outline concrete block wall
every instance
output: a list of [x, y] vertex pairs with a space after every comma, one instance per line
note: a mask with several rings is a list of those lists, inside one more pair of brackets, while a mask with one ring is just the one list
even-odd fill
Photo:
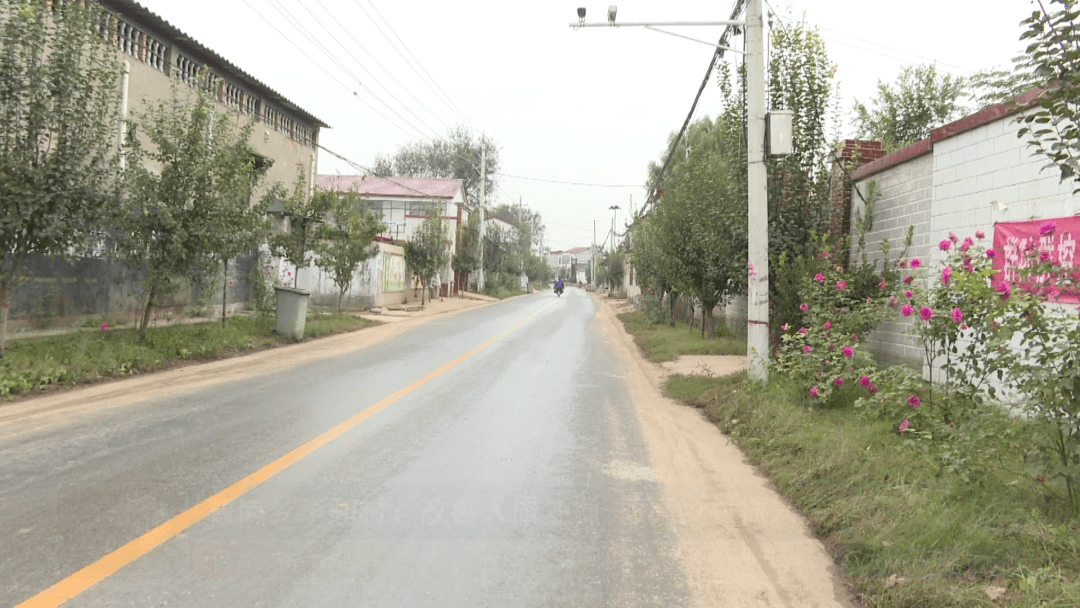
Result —
[[[882, 247], [886, 238], [890, 245], [890, 256], [894, 261], [901, 251], [910, 226], [914, 226], [914, 237], [906, 258], [918, 257], [926, 258], [932, 246], [930, 232], [932, 203], [933, 155], [928, 153], [891, 167], [856, 182], [853, 187], [853, 227], [856, 218], [867, 214], [867, 208], [861, 204], [861, 197], [869, 199], [872, 181], [878, 196], [871, 203], [870, 229], [866, 234], [865, 242], [867, 259], [881, 265], [883, 258]], [[882, 362], [920, 367], [923, 357], [922, 350], [907, 333], [913, 321], [898, 316], [883, 323], [866, 337], [865, 345]], [[857, 248], [857, 237], [853, 234], [852, 260], [861, 260], [861, 252]]]

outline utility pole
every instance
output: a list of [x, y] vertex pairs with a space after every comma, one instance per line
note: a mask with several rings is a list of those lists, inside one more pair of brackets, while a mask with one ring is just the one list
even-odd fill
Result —
[[616, 218], [617, 212], [621, 207], [617, 205], [609, 206], [609, 209], [613, 210], [612, 230], [611, 235], [611, 249], [613, 253], [616, 249], [615, 243], [616, 235]]
[[591, 283], [595, 291], [597, 285], [596, 280], [595, 266], [596, 256], [596, 224], [597, 220], [593, 220], [594, 228], [593, 233], [592, 254], [590, 259]]
[[747, 52], [746, 56], [747, 84], [748, 218], [748, 320], [747, 353], [750, 379], [763, 382], [768, 381], [769, 313], [768, 209], [765, 157], [765, 134], [766, 106], [764, 80], [764, 36], [762, 0], [748, 0], [746, 11]]
[[486, 183], [486, 151], [481, 147], [480, 192], [480, 196], [479, 213], [480, 217], [479, 234], [479, 256], [478, 292], [482, 293], [485, 285], [484, 280], [484, 243], [486, 231], [485, 226]]

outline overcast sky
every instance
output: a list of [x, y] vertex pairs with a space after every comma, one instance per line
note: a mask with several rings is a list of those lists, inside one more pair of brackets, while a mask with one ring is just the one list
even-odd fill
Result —
[[[449, 126], [464, 123], [495, 138], [501, 148], [502, 174], [492, 204], [521, 202], [542, 214], [547, 228], [547, 244], [553, 251], [591, 243], [595, 219], [597, 240], [603, 242], [613, 220], [609, 207], [617, 204], [620, 231], [630, 205], [641, 207], [648, 162], [661, 159], [668, 134], [681, 126], [713, 53], [709, 46], [638, 28], [569, 29], [581, 0], [537, 2], [414, 0], [140, 0], [142, 4], [331, 126], [321, 132], [321, 145], [367, 167], [377, 153], [391, 154], [405, 142], [444, 135]], [[869, 99], [879, 78], [890, 83], [903, 66], [936, 61], [941, 71], [961, 76], [1004, 64], [1021, 50], [1019, 22], [1034, 9], [1028, 0], [908, 0], [904, 2], [841, 2], [837, 0], [768, 0], [782, 20], [803, 19], [821, 30], [831, 59], [837, 64], [846, 125], [852, 99]], [[618, 4], [618, 21], [727, 20], [733, 1], [638, 0]], [[357, 174], [350, 165], [320, 150], [319, 173]], [[695, 117], [716, 114], [715, 80], [709, 83]], [[723, 28], [686, 27], [673, 30], [698, 39], [718, 39]], [[586, 4], [589, 21], [604, 21], [607, 4]], [[632, 187], [610, 187], [552, 184], [537, 179]], [[436, 85], [431, 87], [417, 73], [430, 75]]]

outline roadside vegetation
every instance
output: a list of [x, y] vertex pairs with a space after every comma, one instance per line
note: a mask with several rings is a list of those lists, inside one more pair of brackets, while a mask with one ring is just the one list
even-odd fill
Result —
[[695, 328], [684, 325], [674, 326], [666, 324], [657, 324], [649, 320], [643, 310], [620, 314], [620, 318], [633, 335], [638, 346], [653, 360], [659, 362], [674, 360], [683, 355], [746, 355], [746, 343], [730, 334], [726, 327], [721, 325], [717, 333], [703, 338]]
[[[1028, 421], [1006, 415], [1003, 410], [989, 410], [978, 431], [982, 450], [961, 457], [968, 464], [963, 472], [955, 471], [956, 446], [924, 441], [898, 429], [894, 421], [871, 415], [854, 405], [862, 387], [839, 389], [828, 407], [813, 406], [802, 389], [778, 374], [768, 388], [749, 381], [744, 373], [726, 377], [672, 376], [665, 388], [666, 395], [703, 411], [806, 517], [813, 530], [825, 543], [849, 585], [863, 605], [878, 607], [951, 606], [1080, 606], [1080, 523], [1063, 497], [1021, 470], [1034, 441]], [[636, 312], [619, 316], [647, 356], [655, 362], [700, 352], [701, 338], [682, 327], [652, 324]]]
[[[201, 323], [147, 328], [144, 339], [138, 328], [117, 328], [105, 322], [98, 328], [52, 336], [12, 339], [0, 364], [0, 399], [9, 399], [34, 392], [166, 369], [179, 363], [220, 359], [288, 344], [293, 341], [274, 333], [275, 318], [271, 315], [245, 316], [237, 314], [223, 323], [218, 320]], [[379, 323], [347, 314], [309, 314], [305, 329], [305, 340], [362, 329]]]

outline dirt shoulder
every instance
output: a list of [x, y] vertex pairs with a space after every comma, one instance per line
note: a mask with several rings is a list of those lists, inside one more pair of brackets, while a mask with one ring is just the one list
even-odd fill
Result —
[[[678, 531], [680, 556], [687, 569], [697, 605], [733, 607], [746, 606], [856, 607], [823, 544], [813, 536], [805, 521], [746, 460], [742, 452], [696, 410], [664, 397], [661, 386], [671, 371], [645, 360], [617, 317], [618, 307], [606, 304], [599, 308], [598, 319], [607, 333], [611, 335], [628, 370], [628, 383], [658, 476], [663, 486]], [[723, 368], [714, 362], [713, 374], [738, 365], [727, 357]]]

